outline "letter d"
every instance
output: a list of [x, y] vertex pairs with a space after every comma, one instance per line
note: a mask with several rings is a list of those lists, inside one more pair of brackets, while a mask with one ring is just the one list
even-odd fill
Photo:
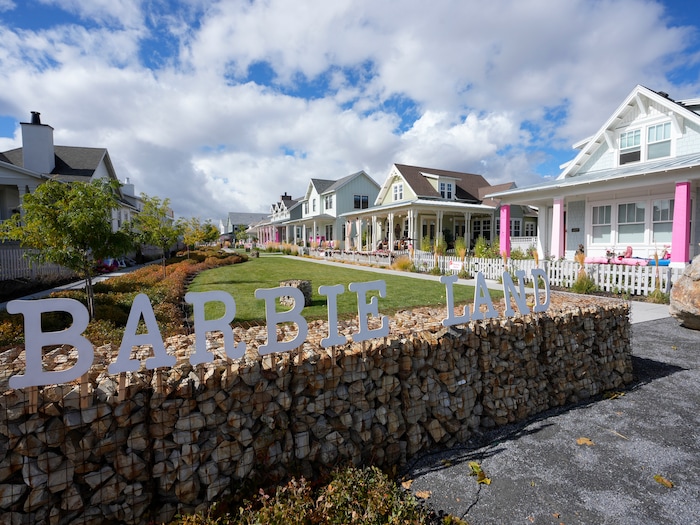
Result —
[[[25, 335], [26, 370], [25, 375], [17, 375], [9, 378], [9, 386], [14, 389], [36, 386], [67, 383], [84, 375], [91, 367], [94, 357], [94, 351], [91, 342], [81, 335], [89, 324], [89, 315], [85, 306], [77, 300], [65, 298], [53, 298], [37, 300], [18, 300], [10, 301], [7, 305], [7, 312], [14, 314], [18, 313], [24, 315]], [[61, 345], [65, 344], [75, 347], [77, 351], [77, 361], [70, 369], [56, 371], [44, 371], [42, 364], [42, 349], [47, 346]], [[41, 328], [41, 313], [57, 311], [65, 312], [72, 316], [73, 322], [70, 327], [64, 330], [51, 332], [43, 332]]]

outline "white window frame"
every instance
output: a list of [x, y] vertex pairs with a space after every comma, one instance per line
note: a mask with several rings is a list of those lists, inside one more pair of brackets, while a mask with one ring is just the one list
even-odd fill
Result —
[[325, 210], [329, 210], [333, 208], [333, 194], [325, 196], [324, 202]]
[[[612, 227], [613, 219], [612, 215], [613, 205], [610, 203], [600, 203], [591, 207], [591, 244], [601, 245], [605, 244], [609, 245], [612, 241]], [[606, 239], [602, 239], [596, 242], [596, 228], [603, 229], [603, 231], [607, 227]], [[602, 217], [602, 221], [601, 218], [601, 209], [603, 210]], [[604, 211], [607, 207], [607, 213]]]
[[[671, 198], [665, 199], [656, 199], [652, 200], [651, 227], [652, 242], [658, 244], [662, 243], [666, 244], [670, 244], [672, 239], [672, 231], [674, 208], [675, 199]], [[658, 231], [659, 237], [663, 234], [668, 234], [663, 238], [657, 238], [657, 225], [662, 226], [669, 229], [666, 231]]]
[[[642, 157], [642, 128], [637, 128], [635, 129], [627, 130], [619, 134], [619, 146], [618, 163], [621, 165], [640, 161]], [[638, 152], [639, 158], [623, 161], [623, 155], [630, 155]]]
[[[672, 127], [670, 121], [660, 123], [651, 125], [647, 127], [647, 151], [646, 158], [649, 160], [660, 158], [665, 158], [671, 156], [672, 139]], [[656, 150], [662, 148], [654, 146], [663, 146], [667, 145], [661, 154], [657, 154]]]
[[403, 183], [395, 183], [393, 186], [393, 200], [395, 201], [399, 201], [403, 200]]
[[[616, 232], [617, 244], [621, 245], [638, 244], [644, 244], [646, 237], [646, 201], [626, 201], [617, 203]], [[641, 225], [641, 239], [628, 238], [627, 236], [639, 236], [638, 229]]]

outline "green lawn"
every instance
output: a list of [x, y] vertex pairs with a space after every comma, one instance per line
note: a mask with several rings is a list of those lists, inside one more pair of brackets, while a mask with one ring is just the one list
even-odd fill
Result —
[[[338, 315], [340, 319], [357, 316], [357, 294], [347, 291], [350, 282], [386, 281], [386, 298], [378, 298], [379, 315], [388, 315], [399, 310], [421, 306], [446, 306], [445, 286], [436, 281], [400, 276], [388, 275], [360, 269], [352, 266], [340, 267], [315, 263], [307, 259], [275, 256], [264, 256], [259, 258], [252, 258], [247, 262], [205, 271], [198, 275], [189, 287], [190, 292], [221, 290], [231, 293], [236, 303], [236, 315], [233, 323], [260, 321], [265, 321], [264, 300], [255, 298], [255, 290], [259, 288], [276, 288], [282, 280], [294, 279], [311, 280], [313, 293], [312, 305], [304, 308], [302, 314], [307, 320], [327, 318], [326, 297], [318, 294], [318, 286], [342, 284], [346, 291], [338, 297]], [[465, 304], [473, 300], [474, 287], [454, 285], [455, 304]], [[206, 317], [211, 319], [223, 316], [223, 304], [215, 302], [207, 304]], [[502, 298], [502, 293], [492, 291], [492, 299]], [[287, 309], [278, 305], [278, 312]], [[379, 294], [371, 293], [369, 297]]]

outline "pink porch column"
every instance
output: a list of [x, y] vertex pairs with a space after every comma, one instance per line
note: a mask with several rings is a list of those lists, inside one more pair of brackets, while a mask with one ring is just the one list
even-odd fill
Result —
[[499, 235], [500, 245], [500, 249], [499, 249], [501, 256], [505, 255], [509, 259], [511, 250], [510, 233], [510, 205], [502, 205], [500, 209], [500, 231]]
[[565, 238], [564, 209], [564, 198], [556, 198], [553, 202], [553, 218], [552, 222], [551, 255], [558, 259], [564, 256], [565, 252], [565, 248], [564, 244]]
[[690, 225], [690, 182], [680, 182], [676, 184], [675, 194], [673, 224], [672, 229], [671, 266], [683, 267], [688, 263], [689, 259]]

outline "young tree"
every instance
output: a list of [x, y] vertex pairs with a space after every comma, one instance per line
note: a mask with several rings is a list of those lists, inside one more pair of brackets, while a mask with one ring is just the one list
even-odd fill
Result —
[[129, 226], [134, 237], [141, 244], [154, 246], [161, 249], [162, 257], [163, 275], [166, 276], [166, 265], [167, 253], [177, 242], [182, 232], [181, 225], [174, 221], [171, 215], [168, 198], [162, 200], [158, 197], [150, 197], [142, 193], [141, 197], [144, 204], [143, 208], [132, 220]]
[[184, 244], [187, 246], [188, 256], [190, 248], [194, 248], [199, 244], [209, 243], [217, 240], [219, 236], [219, 230], [208, 220], [203, 223], [196, 217], [192, 217], [188, 219], [179, 219], [178, 224], [181, 229]]
[[112, 230], [112, 211], [120, 207], [115, 194], [118, 183], [104, 181], [63, 183], [53, 179], [42, 184], [32, 193], [25, 195], [21, 206], [23, 214], [14, 214], [11, 219], [3, 223], [2, 230], [7, 238], [19, 241], [22, 246], [37, 249], [32, 255], [35, 259], [62, 265], [74, 271], [84, 280], [90, 319], [94, 318], [94, 302], [93, 281], [96, 260], [123, 254], [131, 248], [131, 240], [125, 232]]

